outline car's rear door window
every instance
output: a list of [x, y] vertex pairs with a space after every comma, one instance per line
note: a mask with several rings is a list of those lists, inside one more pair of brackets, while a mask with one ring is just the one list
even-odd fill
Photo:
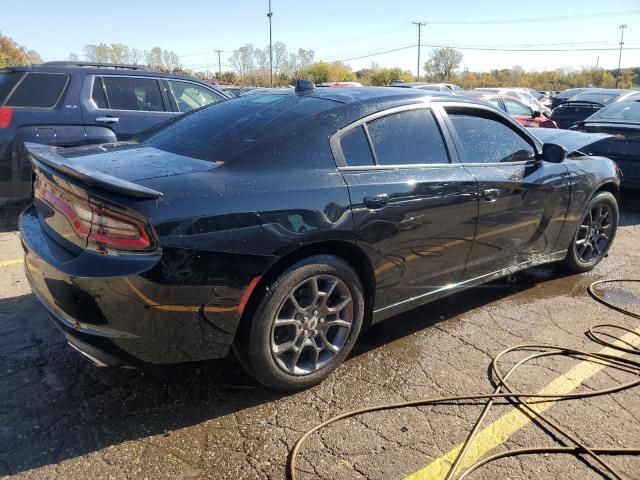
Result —
[[442, 135], [431, 111], [427, 109], [419, 108], [392, 114], [367, 122], [367, 127], [371, 140], [376, 160], [379, 165], [449, 164], [448, 155]]
[[167, 80], [179, 111], [186, 112], [214, 103], [224, 100], [221, 96], [202, 86], [194, 83], [175, 80]]
[[367, 166], [374, 165], [374, 160], [369, 143], [364, 130], [364, 126], [360, 126], [351, 130], [341, 137], [340, 141], [343, 154], [348, 166]]
[[[105, 76], [103, 77], [96, 77], [94, 84], [94, 94], [100, 95], [96, 90], [95, 84], [101, 79], [103, 83], [108, 109], [115, 110], [142, 111], [147, 111], [164, 112], [165, 108], [158, 80], [154, 78], [133, 77], [119, 76]], [[94, 96], [94, 100], [98, 105], [98, 100]]]
[[464, 110], [460, 111], [447, 109], [449, 118], [457, 136], [456, 147], [461, 163], [491, 163], [525, 161], [535, 159], [536, 154], [533, 146], [520, 135], [507, 125], [489, 115], [483, 113]]
[[18, 107], [54, 108], [62, 96], [65, 88], [68, 82], [68, 75], [60, 73], [52, 73], [28, 72], [15, 88], [5, 103], [5, 106]]

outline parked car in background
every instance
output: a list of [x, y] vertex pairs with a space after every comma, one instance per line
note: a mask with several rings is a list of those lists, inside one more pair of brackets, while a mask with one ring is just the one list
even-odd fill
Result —
[[608, 133], [610, 137], [583, 147], [582, 151], [592, 155], [604, 156], [615, 161], [622, 172], [622, 187], [640, 188], [640, 100], [625, 100], [611, 103], [584, 120], [575, 123], [571, 130], [586, 132]]
[[592, 87], [586, 87], [584, 88], [577, 88], [567, 89], [561, 92], [557, 92], [556, 94], [551, 96], [551, 104], [550, 108], [553, 109], [565, 102], [570, 98], [578, 94], [592, 89]]
[[124, 366], [173, 363], [224, 357], [233, 348], [246, 370], [269, 388], [292, 391], [319, 383], [344, 361], [363, 328], [451, 293], [543, 263], [561, 261], [570, 272], [588, 272], [606, 256], [618, 226], [618, 177], [615, 164], [606, 158], [574, 159], [584, 133], [563, 131], [579, 140], [566, 147], [542, 142], [507, 115], [486, 104], [463, 96], [396, 88], [301, 88], [264, 92], [194, 111], [133, 141], [68, 149], [29, 144], [35, 175], [35, 200], [19, 218], [26, 274], [33, 291], [72, 346], [98, 365]]
[[569, 128], [576, 122], [587, 118], [606, 105], [612, 102], [619, 101], [627, 99], [640, 98], [640, 92], [632, 90], [612, 89], [590, 89], [572, 97], [554, 109], [550, 118], [556, 122], [559, 128]]
[[458, 86], [453, 84], [443, 83], [412, 82], [392, 82], [389, 86], [395, 87], [410, 88], [426, 90], [435, 91], [445, 93], [458, 93], [464, 90]]
[[516, 98], [526, 105], [532, 108], [533, 111], [538, 111], [547, 116], [551, 115], [551, 110], [538, 101], [527, 89], [521, 88], [477, 88], [473, 90], [504, 95]]
[[487, 102], [492, 104], [499, 109], [515, 118], [518, 122], [524, 126], [532, 128], [558, 128], [555, 122], [547, 118], [538, 111], [534, 111], [532, 108], [513, 97], [473, 90], [474, 91], [464, 91], [460, 94], [473, 98]]
[[230, 85], [218, 84], [215, 86], [221, 91], [228, 95], [231, 98], [235, 98], [243, 94], [246, 91], [241, 87], [236, 85], [228, 84]]
[[363, 85], [362, 84], [358, 82], [348, 81], [337, 81], [333, 82], [327, 82], [321, 83], [316, 86], [320, 87], [362, 87]]
[[32, 181], [31, 165], [23, 146], [25, 142], [35, 142], [65, 147], [130, 139], [144, 130], [188, 111], [225, 100], [227, 96], [209, 84], [193, 78], [154, 71], [138, 66], [68, 62], [50, 62], [29, 67], [10, 67], [0, 69], [0, 203], [27, 198], [31, 195]]

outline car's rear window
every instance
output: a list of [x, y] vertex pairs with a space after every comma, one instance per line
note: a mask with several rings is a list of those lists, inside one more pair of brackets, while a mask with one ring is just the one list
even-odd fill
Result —
[[14, 85], [18, 82], [22, 75], [22, 72], [4, 71], [5, 72], [0, 71], [0, 105], [12, 89]]
[[61, 97], [68, 81], [68, 75], [60, 73], [37, 73], [31, 72], [26, 74], [11, 94], [5, 103], [7, 106], [18, 107], [26, 107], [51, 108], [55, 106]]
[[626, 101], [614, 103], [600, 110], [591, 116], [588, 120], [616, 120], [623, 121], [640, 122], [640, 101], [630, 100], [632, 101]]
[[149, 132], [138, 139], [141, 143], [158, 149], [193, 158], [219, 162], [227, 162], [255, 146], [259, 141], [272, 134], [288, 132], [305, 119], [335, 107], [336, 103], [326, 100], [289, 94], [256, 94], [241, 97], [209, 106], [185, 115], [176, 121]]
[[620, 95], [618, 94], [612, 94], [592, 92], [586, 92], [575, 95], [568, 100], [574, 102], [580, 101], [585, 102], [593, 102], [605, 105]]

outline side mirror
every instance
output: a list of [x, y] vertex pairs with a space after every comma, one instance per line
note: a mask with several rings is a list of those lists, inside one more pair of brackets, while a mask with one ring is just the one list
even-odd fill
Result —
[[566, 159], [568, 154], [567, 150], [563, 147], [559, 145], [551, 143], [545, 143], [543, 146], [543, 151], [542, 155], [544, 160], [548, 162], [555, 163], [561, 163]]
[[532, 114], [532, 118], [537, 118], [541, 116], [541, 112], [537, 110], [534, 110]]

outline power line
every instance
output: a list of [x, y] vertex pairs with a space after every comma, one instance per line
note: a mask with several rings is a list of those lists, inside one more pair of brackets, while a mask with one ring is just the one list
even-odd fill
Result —
[[525, 23], [538, 23], [564, 21], [572, 21], [594, 18], [617, 17], [621, 16], [640, 15], [640, 10], [629, 10], [625, 11], [608, 12], [585, 14], [578, 14], [544, 17], [505, 19], [471, 20], [467, 21], [463, 20], [436, 20], [427, 22], [430, 25], [491, 25], [502, 24]]

